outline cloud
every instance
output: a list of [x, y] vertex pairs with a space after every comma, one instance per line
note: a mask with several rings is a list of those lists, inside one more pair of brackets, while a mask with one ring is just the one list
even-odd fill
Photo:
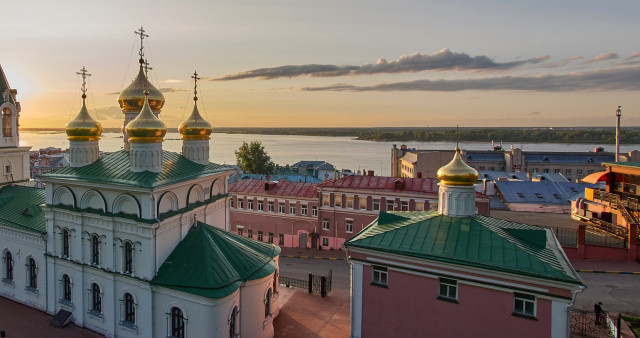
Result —
[[108, 93], [103, 94], [105, 95], [118, 95], [121, 93], [119, 92], [110, 92]]
[[107, 107], [100, 107], [90, 111], [91, 114], [95, 114], [96, 118], [100, 121], [111, 120], [123, 120], [122, 112], [119, 106], [109, 106]]
[[182, 83], [186, 81], [183, 80], [168, 79], [159, 81], [161, 83]]
[[613, 53], [605, 53], [598, 55], [591, 59], [584, 61], [585, 64], [598, 62], [615, 59], [618, 59], [619, 57], [617, 54]]
[[471, 56], [465, 53], [452, 52], [448, 49], [443, 49], [431, 55], [416, 53], [400, 57], [399, 59], [391, 61], [380, 59], [374, 64], [366, 64], [361, 66], [349, 65], [343, 66], [322, 64], [288, 65], [270, 68], [263, 68], [227, 75], [212, 80], [215, 81], [223, 81], [253, 78], [264, 80], [286, 77], [310, 76], [315, 77], [330, 77], [377, 74], [404, 73], [410, 73], [422, 71], [493, 71], [510, 69], [527, 64], [536, 64], [549, 60], [549, 56], [545, 55], [531, 59], [499, 63], [486, 56]]
[[568, 58], [560, 61], [554, 62], [550, 62], [542, 64], [541, 67], [546, 68], [556, 68], [565, 66], [570, 63], [577, 60], [581, 60], [585, 58], [580, 56], [576, 56], [574, 57]]
[[181, 92], [184, 92], [188, 90], [184, 89], [168, 88], [160, 88], [160, 91], [163, 93]]
[[544, 75], [528, 77], [522, 76], [517, 77], [509, 76], [478, 79], [444, 80], [420, 80], [404, 82], [376, 84], [371, 86], [356, 86], [345, 84], [338, 84], [322, 87], [305, 87], [300, 89], [304, 91], [346, 91], [353, 92], [376, 91], [426, 91], [453, 92], [470, 90], [489, 91], [507, 90], [522, 91], [551, 92], [598, 91], [617, 90], [640, 90], [640, 67], [635, 68], [613, 69], [558, 75]]
[[640, 52], [639, 52], [635, 51], [637, 52], [633, 52], [624, 60], [629, 61], [633, 59], [638, 58], [640, 57]]

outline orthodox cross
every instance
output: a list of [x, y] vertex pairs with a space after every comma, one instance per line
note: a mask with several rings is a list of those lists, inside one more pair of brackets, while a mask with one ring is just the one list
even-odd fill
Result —
[[201, 77], [198, 77], [197, 71], [194, 71], [194, 72], [193, 76], [190, 77], [194, 79], [194, 101], [197, 101], [197, 83], [200, 78]]
[[82, 88], [83, 96], [82, 94], [83, 99], [86, 98], [86, 90], [87, 92], [86, 85], [86, 78], [89, 76], [91, 76], [91, 74], [89, 74], [84, 66], [83, 67], [80, 72], [75, 73], [78, 75], [81, 75], [83, 80], [82, 87]]
[[144, 66], [145, 73], [145, 77], [146, 79], [145, 84], [145, 88], [147, 88], [148, 84], [148, 71], [153, 69], [153, 68], [149, 66], [148, 60], [144, 60], [142, 63], [143, 68]]
[[143, 40], [145, 37], [149, 37], [149, 35], [145, 34], [145, 31], [142, 26], [136, 31], [134, 31], [134, 34], [139, 35], [140, 37], [141, 42], [139, 54], [141, 58], [142, 58], [144, 54], [143, 51]]

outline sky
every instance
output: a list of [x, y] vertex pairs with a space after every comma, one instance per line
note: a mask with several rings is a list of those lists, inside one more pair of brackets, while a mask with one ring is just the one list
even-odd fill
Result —
[[152, 84], [162, 89], [167, 100], [160, 116], [167, 126], [176, 128], [193, 108], [193, 83], [190, 77], [197, 70], [199, 76], [198, 109], [215, 127], [439, 127], [443, 126], [484, 127], [539, 126], [543, 127], [614, 126], [617, 106], [622, 106], [622, 126], [640, 126], [640, 47], [638, 43], [640, 1], [393, 1], [327, 0], [165, 1], [46, 1], [34, 0], [3, 3], [1, 65], [12, 88], [17, 89], [22, 108], [20, 126], [30, 128], [61, 128], [80, 111], [81, 79], [76, 73], [84, 66], [89, 71], [87, 108], [106, 127], [122, 127], [123, 117], [117, 102], [118, 93], [129, 85], [137, 73], [140, 41], [134, 31], [143, 26], [149, 37], [144, 40], [144, 53], [152, 69], [149, 73]]

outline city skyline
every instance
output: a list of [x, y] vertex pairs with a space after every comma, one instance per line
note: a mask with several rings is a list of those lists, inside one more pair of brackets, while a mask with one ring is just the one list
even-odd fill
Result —
[[87, 106], [91, 114], [107, 128], [122, 127], [123, 116], [116, 102], [118, 93], [136, 77], [139, 41], [133, 31], [143, 26], [150, 36], [145, 42], [145, 54], [153, 69], [149, 73], [152, 83], [163, 90], [167, 102], [159, 117], [173, 129], [192, 111], [193, 86], [190, 77], [196, 69], [202, 77], [198, 91], [200, 112], [216, 127], [295, 127], [474, 126], [614, 126], [616, 106], [623, 105], [622, 126], [639, 126], [640, 50], [633, 45], [638, 26], [634, 19], [640, 4], [630, 1], [616, 2], [614, 6], [598, 2], [516, 4], [502, 1], [457, 3], [408, 1], [393, 4], [356, 1], [347, 3], [332, 1], [322, 3], [285, 1], [273, 3], [255, 2], [143, 2], [135, 8], [123, 1], [87, 5], [76, 0], [52, 4], [39, 1], [32, 3], [10, 3], [4, 23], [6, 45], [1, 64], [22, 105], [22, 128], [60, 128], [80, 110], [80, 82], [76, 74], [84, 65], [90, 72]]

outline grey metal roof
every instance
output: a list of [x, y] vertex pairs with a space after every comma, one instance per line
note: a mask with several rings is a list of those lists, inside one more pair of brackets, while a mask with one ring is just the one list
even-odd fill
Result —
[[500, 161], [504, 162], [505, 158], [504, 157], [504, 153], [500, 151], [501, 152], [479, 152], [467, 151], [464, 153], [466, 162], [491, 162]]
[[[483, 171], [479, 171], [479, 179], [481, 180], [485, 179], [488, 181], [509, 180], [515, 180], [526, 181], [530, 180], [527, 173], [521, 172], [492, 171]], [[562, 174], [558, 173], [536, 173], [532, 175], [533, 178], [537, 178], [544, 181], [561, 182], [570, 182]]]
[[588, 153], [584, 154], [566, 153], [524, 153], [525, 161], [527, 163], [564, 163], [587, 164], [596, 163], [594, 164], [605, 162], [615, 161], [615, 155], [608, 153]]
[[564, 205], [569, 203], [570, 198], [583, 191], [585, 187], [593, 188], [596, 185], [582, 183], [564, 182], [556, 182], [544, 181], [540, 182], [522, 181], [496, 181], [496, 186], [507, 203], [520, 203], [539, 204]]
[[[321, 183], [321, 180], [312, 176], [296, 175], [269, 174], [269, 180], [274, 181], [284, 180], [290, 182], [298, 182], [317, 183]], [[260, 180], [266, 180], [267, 175], [263, 174], [239, 174], [239, 180], [253, 179]]]

